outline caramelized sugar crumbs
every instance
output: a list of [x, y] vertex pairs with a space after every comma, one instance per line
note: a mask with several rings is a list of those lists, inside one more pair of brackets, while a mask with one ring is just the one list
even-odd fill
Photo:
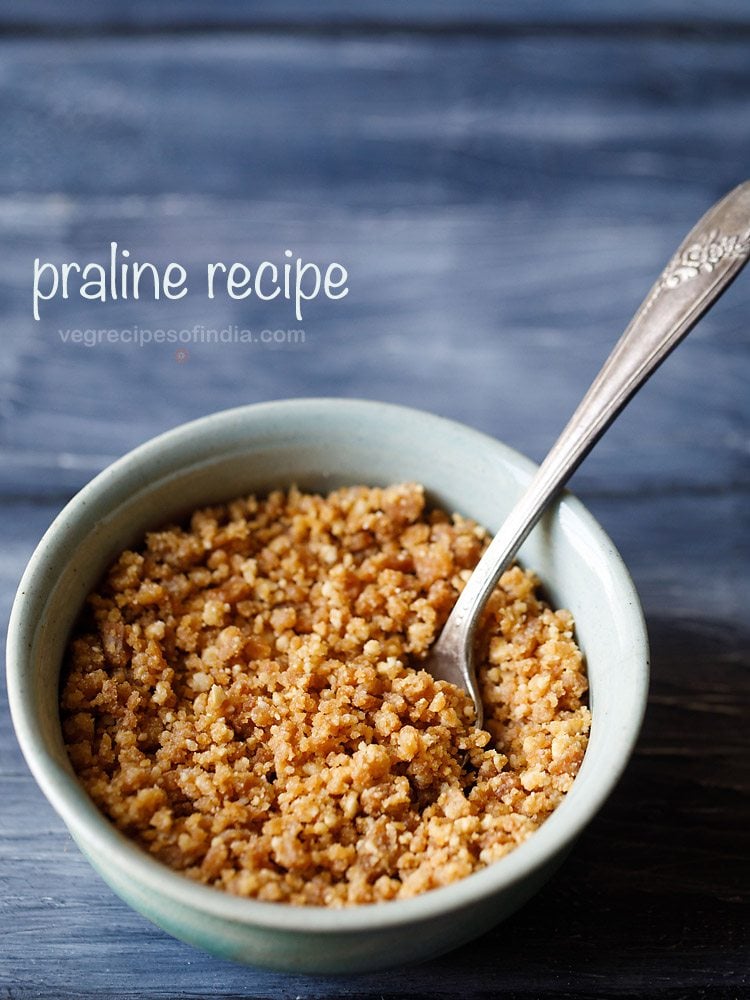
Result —
[[289, 490], [197, 510], [188, 525], [149, 533], [141, 550], [123, 552], [93, 596], [70, 646], [61, 697], [64, 736], [71, 762], [90, 796], [115, 825], [158, 859], [200, 882], [260, 900], [335, 907], [408, 897], [453, 882], [502, 857], [538, 829], [570, 789], [586, 748], [591, 715], [584, 702], [588, 682], [569, 612], [552, 610], [537, 594], [537, 578], [515, 566], [505, 573], [489, 604], [481, 636], [480, 675], [487, 729], [475, 729], [470, 697], [453, 685], [434, 679], [419, 667], [489, 539], [485, 531], [468, 519], [426, 508], [423, 488], [409, 483], [386, 488], [344, 487], [325, 497]]

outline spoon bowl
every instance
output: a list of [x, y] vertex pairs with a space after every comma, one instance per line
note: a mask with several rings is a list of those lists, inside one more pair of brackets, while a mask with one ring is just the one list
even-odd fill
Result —
[[[611, 541], [584, 507], [569, 494], [559, 498], [528, 538], [518, 558], [538, 572], [552, 601], [575, 615], [577, 640], [586, 657], [592, 712], [591, 739], [581, 769], [563, 803], [530, 838], [498, 862], [458, 882], [414, 898], [333, 910], [243, 899], [197, 883], [159, 863], [118, 831], [94, 805], [73, 773], [62, 741], [58, 705], [59, 672], [68, 636], [85, 599], [117, 552], [140, 541], [144, 532], [208, 503], [296, 483], [303, 489], [328, 490], [343, 484], [421, 481], [433, 503], [471, 517], [495, 531], [533, 477], [535, 465], [506, 446], [468, 427], [414, 410], [375, 402], [324, 399], [284, 401], [225, 411], [178, 428], [138, 448], [101, 473], [60, 514], [38, 546], [21, 583], [12, 614], [8, 640], [8, 689], [17, 736], [35, 778], [94, 867], [125, 901], [177, 937], [222, 956], [282, 970], [324, 973], [362, 971], [425, 959], [465, 942], [512, 913], [547, 880], [612, 790], [632, 751], [644, 708], [648, 675], [645, 627], [635, 589]], [[59, 892], [64, 893], [66, 869], [61, 868]], [[62, 856], [65, 834], [56, 830]]]

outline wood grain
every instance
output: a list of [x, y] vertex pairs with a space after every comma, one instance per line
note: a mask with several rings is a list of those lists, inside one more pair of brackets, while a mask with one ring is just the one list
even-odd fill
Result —
[[177, 4], [155, 4], [145, 0], [132, 0], [126, 6], [114, 0], [77, 0], [76, 4], [60, 4], [52, 0], [37, 0], [32, 6], [23, 0], [6, 0], [0, 13], [0, 26], [13, 33], [24, 30], [37, 35], [41, 32], [128, 32], [141, 35], [162, 31], [225, 29], [240, 30], [276, 29], [288, 32], [315, 29], [330, 32], [354, 29], [374, 31], [397, 30], [456, 32], [462, 31], [531, 32], [558, 33], [562, 30], [578, 33], [626, 28], [642, 34], [653, 28], [671, 32], [730, 33], [750, 20], [747, 6], [740, 0], [713, 0], [710, 7], [698, 0], [614, 0], [594, 6], [586, 0], [540, 0], [533, 4], [520, 0], [413, 0], [407, 5], [398, 0], [361, 0], [356, 5], [339, 0], [256, 0], [252, 5], [236, 0], [213, 0], [209, 6], [198, 0], [182, 0]]
[[[162, 429], [224, 406], [301, 394], [363, 396], [407, 403], [456, 417], [540, 459], [673, 248], [703, 210], [745, 174], [750, 160], [750, 70], [747, 5], [736, 2], [607, 4], [437, 3], [298, 4], [202, 5], [10, 3], [0, 11], [0, 529], [0, 621], [5, 622], [17, 581], [36, 542], [65, 501], [106, 463]], [[652, 644], [653, 684], [644, 730], [625, 778], [554, 880], [516, 916], [471, 946], [419, 967], [335, 980], [281, 976], [220, 962], [171, 939], [119, 902], [89, 868], [29, 775], [12, 734], [4, 689], [0, 696], [0, 998], [289, 997], [742, 997], [748, 988], [746, 913], [748, 885], [741, 875], [748, 848], [747, 715], [750, 697], [749, 564], [750, 281], [741, 279], [644, 390], [576, 476], [573, 486], [611, 535], [632, 572], [646, 611]], [[258, 303], [207, 302], [197, 291], [178, 304], [51, 302], [37, 324], [31, 315], [31, 262], [101, 259], [111, 238], [143, 259], [183, 261], [197, 284], [208, 259], [258, 261], [291, 247], [314, 260], [340, 260], [350, 269], [350, 296], [338, 303], [312, 303], [302, 323]], [[59, 329], [187, 326], [305, 327], [305, 343], [280, 347], [197, 344], [182, 365], [167, 346], [63, 344]]]
[[[700, 213], [740, 177], [738, 164], [750, 158], [750, 69], [744, 42], [713, 47], [591, 40], [559, 44], [536, 41], [351, 41], [239, 39], [5, 43], [0, 114], [8, 139], [0, 166], [0, 231], [5, 349], [0, 370], [0, 488], [4, 493], [75, 489], [115, 455], [188, 417], [251, 400], [324, 392], [407, 401], [465, 420], [540, 458], [675, 245]], [[693, 484], [716, 490], [748, 485], [744, 434], [748, 415], [748, 284], [740, 283], [691, 337], [597, 450], [580, 475], [613, 491]], [[188, 268], [194, 290], [178, 304], [50, 302], [39, 324], [30, 315], [30, 276], [34, 256], [53, 261], [101, 259], [114, 236], [136, 256], [163, 264], [177, 255]], [[288, 244], [311, 260], [339, 259], [351, 270], [350, 295], [335, 306], [312, 303], [301, 325], [274, 304], [207, 302], [200, 282], [208, 260], [277, 258]], [[173, 348], [62, 344], [58, 330], [85, 327], [304, 326], [306, 344], [284, 350], [198, 344], [186, 365], [177, 365]], [[129, 389], [120, 397], [110, 387], [122, 377]], [[232, 111], [243, 93], [241, 128]]]

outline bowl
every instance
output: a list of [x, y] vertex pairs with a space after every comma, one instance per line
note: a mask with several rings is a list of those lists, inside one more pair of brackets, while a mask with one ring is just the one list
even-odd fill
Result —
[[495, 532], [534, 472], [533, 463], [491, 437], [429, 413], [383, 403], [342, 399], [304, 399], [253, 405], [221, 412], [179, 427], [144, 444], [105, 469], [65, 507], [39, 543], [20, 584], [9, 626], [7, 666], [11, 709], [20, 745], [37, 782], [94, 868], [123, 900], [173, 935], [217, 955], [279, 970], [321, 973], [366, 971], [426, 959], [466, 942], [517, 910], [549, 878], [616, 784], [636, 741], [647, 695], [648, 657], [645, 625], [633, 583], [611, 541], [578, 500], [566, 493], [534, 530], [520, 552], [520, 561], [538, 572], [554, 605], [571, 609], [589, 673], [592, 728], [585, 759], [566, 799], [537, 832], [503, 859], [451, 885], [412, 898], [335, 910], [245, 899], [197, 883], [159, 863], [122, 834], [99, 812], [75, 777], [63, 744], [58, 708], [59, 674], [68, 636], [86, 598], [118, 551], [140, 541], [144, 532], [204, 504], [296, 483], [300, 488], [326, 491], [345, 484], [383, 485], [401, 481], [421, 481], [431, 501], [471, 517]]

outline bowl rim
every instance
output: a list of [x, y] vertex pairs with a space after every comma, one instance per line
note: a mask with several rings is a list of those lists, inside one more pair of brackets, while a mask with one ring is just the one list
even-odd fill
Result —
[[319, 906], [300, 906], [241, 897], [191, 880], [151, 857], [110, 823], [73, 776], [68, 777], [49, 753], [35, 724], [31, 695], [23, 677], [28, 669], [34, 626], [27, 621], [27, 595], [50, 592], [60, 573], [52, 556], [73, 528], [70, 519], [79, 519], [96, 498], [164, 450], [186, 445], [198, 430], [203, 433], [244, 418], [272, 418], [285, 412], [310, 420], [319, 412], [338, 411], [341, 417], [359, 415], [374, 419], [383, 414], [435, 424], [471, 437], [514, 470], [529, 478], [538, 466], [515, 449], [470, 426], [427, 411], [391, 403], [347, 397], [306, 397], [249, 404], [222, 410], [179, 425], [139, 445], [102, 470], [65, 505], [40, 540], [21, 579], [10, 616], [7, 641], [7, 683], [11, 715], [22, 752], [38, 785], [80, 846], [89, 847], [100, 858], [105, 856], [130, 883], [205, 916], [270, 930], [316, 934], [348, 934], [429, 920], [468, 907], [517, 883], [552, 860], [571, 845], [611, 793], [628, 762], [640, 730], [648, 691], [649, 664], [646, 626], [638, 595], [624, 562], [604, 530], [577, 498], [566, 490], [560, 502], [606, 553], [608, 570], [627, 607], [636, 662], [642, 665], [631, 694], [630, 708], [618, 730], [618, 752], [615, 765], [590, 778], [586, 799], [570, 804], [569, 795], [533, 835], [498, 861], [446, 886], [430, 890], [412, 898], [334, 908]]

